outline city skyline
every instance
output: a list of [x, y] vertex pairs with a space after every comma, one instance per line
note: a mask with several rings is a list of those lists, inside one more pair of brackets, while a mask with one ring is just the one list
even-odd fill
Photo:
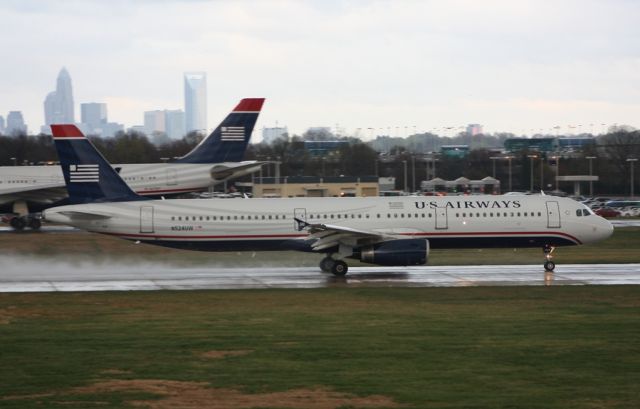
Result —
[[[360, 1], [351, 3], [310, 1], [219, 2], [170, 0], [164, 3], [91, 0], [71, 3], [27, 0], [0, 3], [0, 44], [13, 51], [0, 82], [5, 98], [0, 100], [0, 112], [21, 111], [31, 130], [43, 124], [42, 103], [60, 67], [65, 66], [73, 75], [75, 100], [107, 102], [112, 120], [131, 126], [140, 124], [143, 111], [181, 107], [184, 95], [181, 75], [194, 68], [207, 73], [209, 84], [207, 118], [223, 117], [229, 103], [243, 97], [267, 97], [267, 104], [256, 129], [284, 123], [292, 134], [301, 134], [309, 127], [326, 126], [353, 134], [358, 130], [366, 140], [382, 131], [403, 136], [408, 132], [453, 129], [477, 122], [488, 132], [547, 133], [557, 125], [564, 131], [600, 133], [602, 125], [625, 124], [640, 128], [640, 45], [635, 40], [640, 33], [634, 18], [640, 11], [640, 3], [625, 1], [488, 1], [418, 2]], [[110, 23], [117, 18], [119, 30]]]

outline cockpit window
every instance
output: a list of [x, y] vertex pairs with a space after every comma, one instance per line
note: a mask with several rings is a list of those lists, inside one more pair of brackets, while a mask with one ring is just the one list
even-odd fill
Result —
[[584, 209], [577, 209], [576, 211], [576, 215], [579, 217], [583, 216], [582, 215], [582, 210]]

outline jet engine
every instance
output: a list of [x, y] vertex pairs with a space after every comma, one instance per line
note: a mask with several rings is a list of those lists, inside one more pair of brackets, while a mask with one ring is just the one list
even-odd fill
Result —
[[429, 244], [428, 240], [422, 239], [403, 239], [401, 240], [393, 240], [380, 243], [365, 247], [360, 251], [360, 261], [367, 263], [386, 266], [396, 266], [423, 265], [427, 263], [429, 251]]

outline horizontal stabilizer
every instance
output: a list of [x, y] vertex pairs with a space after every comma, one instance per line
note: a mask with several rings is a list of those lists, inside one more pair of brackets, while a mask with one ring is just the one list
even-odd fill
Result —
[[89, 211], [62, 211], [60, 213], [70, 218], [75, 219], [83, 219], [87, 220], [96, 219], [108, 219], [114, 216], [108, 213], [103, 212]]

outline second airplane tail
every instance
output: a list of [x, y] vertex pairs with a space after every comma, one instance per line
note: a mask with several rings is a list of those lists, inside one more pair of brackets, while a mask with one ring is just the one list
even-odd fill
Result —
[[200, 142], [193, 150], [182, 157], [176, 160], [176, 163], [206, 163], [241, 162], [250, 139], [256, 122], [264, 102], [265, 98], [246, 98], [241, 100], [231, 113], [224, 119], [212, 133]]
[[104, 157], [98, 152], [94, 146], [74, 124], [62, 124], [60, 125], [51, 125], [54, 142], [59, 158], [69, 196], [70, 203], [75, 204], [97, 202], [107, 202], [141, 200], [148, 200], [137, 194], [127, 185]]

